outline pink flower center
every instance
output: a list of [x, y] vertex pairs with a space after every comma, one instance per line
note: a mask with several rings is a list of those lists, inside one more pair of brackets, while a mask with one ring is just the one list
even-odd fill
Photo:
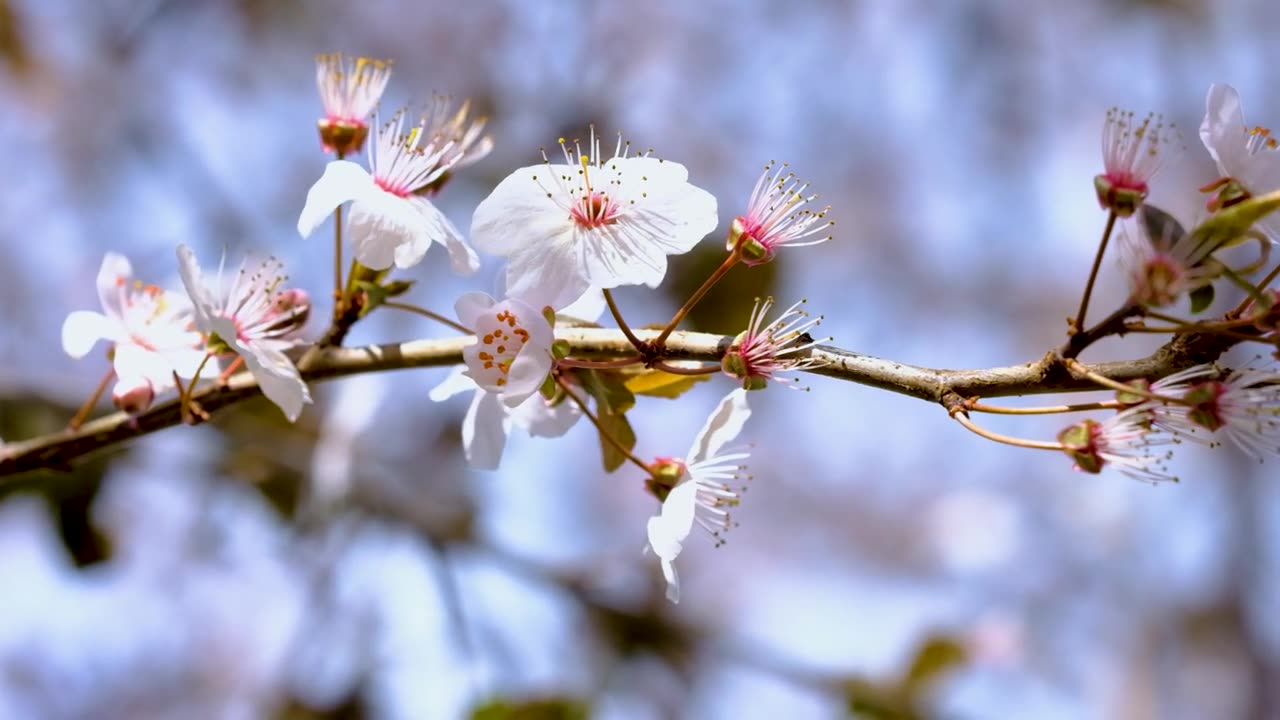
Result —
[[508, 309], [504, 309], [488, 317], [481, 317], [482, 324], [490, 326], [479, 328], [484, 334], [479, 337], [481, 348], [477, 355], [481, 365], [480, 372], [488, 376], [486, 380], [499, 387], [506, 385], [510, 368], [517, 355], [529, 339], [529, 333], [521, 324], [518, 317]]
[[1127, 168], [1121, 168], [1103, 174], [1104, 179], [1108, 182], [1112, 193], [1123, 191], [1129, 191], [1144, 196], [1148, 193], [1149, 188], [1147, 183], [1141, 176]]
[[405, 184], [392, 181], [385, 178], [375, 176], [374, 181], [376, 185], [387, 192], [402, 198], [408, 197], [412, 192], [411, 188]]
[[1185, 288], [1185, 270], [1180, 263], [1168, 255], [1160, 254], [1149, 259], [1144, 266], [1144, 275], [1140, 281], [1139, 299], [1149, 304], [1162, 306], [1174, 303]]
[[593, 229], [598, 227], [615, 223], [621, 210], [620, 206], [604, 193], [594, 191], [590, 191], [571, 207], [570, 214], [579, 225], [587, 229]]

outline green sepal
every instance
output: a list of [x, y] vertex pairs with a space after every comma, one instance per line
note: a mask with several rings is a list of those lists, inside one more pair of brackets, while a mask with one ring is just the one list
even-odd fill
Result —
[[1190, 309], [1193, 314], [1202, 312], [1208, 308], [1213, 302], [1215, 297], [1215, 290], [1213, 284], [1209, 284], [1198, 287], [1189, 293], [1190, 305]]

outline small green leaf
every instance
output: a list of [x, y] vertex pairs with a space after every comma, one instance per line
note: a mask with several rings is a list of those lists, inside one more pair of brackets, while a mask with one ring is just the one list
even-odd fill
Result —
[[521, 700], [497, 698], [488, 700], [473, 708], [470, 715], [472, 720], [585, 720], [589, 714], [588, 706], [582, 701], [567, 697], [548, 697]]
[[943, 635], [936, 635], [927, 639], [917, 652], [902, 682], [903, 693], [909, 698], [914, 698], [921, 690], [923, 686], [938, 676], [965, 664], [967, 660], [967, 653], [963, 644], [953, 638]]
[[626, 460], [626, 456], [604, 435], [606, 433], [629, 451], [635, 447], [636, 437], [632, 428], [625, 415], [621, 414], [611, 414], [602, 412], [599, 416], [601, 431], [601, 443], [603, 464], [606, 472], [612, 472], [622, 465]]
[[597, 400], [600, 414], [623, 414], [635, 406], [635, 395], [627, 388], [623, 376], [616, 372], [596, 370], [579, 371], [585, 391]]
[[416, 281], [412, 280], [394, 280], [382, 286], [385, 293], [385, 297], [397, 297], [405, 293], [412, 288]]
[[359, 316], [362, 318], [374, 309], [385, 302], [388, 297], [387, 289], [375, 282], [361, 280], [354, 283], [356, 288], [364, 293], [366, 298], [365, 302], [361, 305]]
[[1208, 284], [1195, 289], [1189, 295], [1191, 306], [1191, 311], [1193, 314], [1202, 312], [1208, 308], [1214, 300], [1215, 294], [1214, 285]]
[[710, 379], [713, 374], [693, 375], [682, 375], [665, 372], [660, 370], [649, 369], [637, 374], [633, 375], [625, 381], [625, 385], [633, 394], [675, 399], [690, 389], [696, 384]]

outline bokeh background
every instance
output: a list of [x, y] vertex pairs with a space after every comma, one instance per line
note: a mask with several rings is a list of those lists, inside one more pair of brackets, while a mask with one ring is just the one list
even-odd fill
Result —
[[[557, 442], [514, 435], [499, 473], [468, 471], [458, 439], [465, 398], [434, 405], [426, 397], [444, 370], [414, 370], [326, 383], [295, 427], [262, 401], [247, 402], [199, 428], [176, 428], [97, 455], [67, 473], [34, 474], [0, 486], [0, 718], [297, 718], [606, 717], [1262, 718], [1280, 714], [1280, 477], [1232, 450], [1178, 449], [1176, 486], [1073, 473], [1066, 458], [993, 445], [954, 426], [938, 406], [815, 377], [808, 394], [775, 389], [752, 395], [753, 482], [725, 547], [696, 536], [679, 560], [686, 588], [680, 606], [667, 605], [654, 558], [642, 556], [645, 520], [657, 507], [633, 472], [601, 473], [597, 438], [585, 422]], [[60, 352], [59, 327], [69, 310], [97, 308], [93, 280], [105, 250], [126, 252], [142, 277], [176, 285], [175, 244], [192, 243], [202, 257], [272, 252], [319, 299], [330, 282], [329, 226], [306, 242], [293, 229], [306, 190], [322, 169], [312, 55], [335, 50], [396, 59], [384, 108], [439, 92], [468, 97], [491, 118], [496, 151], [452, 181], [438, 201], [461, 228], [492, 185], [560, 136], [581, 136], [589, 122], [681, 162], [720, 200], [722, 228], [697, 251], [675, 260], [663, 290], [618, 293], [633, 323], [661, 322], [722, 257], [721, 236], [767, 160], [788, 161], [832, 207], [837, 240], [734, 275], [692, 318], [696, 329], [736, 333], [757, 293], [808, 299], [840, 346], [916, 364], [959, 368], [1029, 361], [1061, 341], [1104, 222], [1093, 196], [1102, 117], [1110, 105], [1162, 112], [1181, 127], [1152, 198], [1188, 221], [1203, 201], [1194, 190], [1216, 174], [1196, 135], [1209, 83], [1228, 81], [1240, 90], [1249, 122], [1280, 123], [1274, 76], [1280, 20], [1270, 0], [729, 2], [239, 2], [0, 0], [0, 133], [7, 150], [0, 214], [0, 436], [12, 441], [60, 428], [106, 367], [99, 354], [74, 363]], [[674, 401], [648, 398], [632, 415], [642, 455], [678, 455], [729, 384], [721, 379]], [[474, 279], [454, 278], [437, 249], [414, 271], [413, 301], [446, 312], [462, 290], [497, 288], [500, 263], [491, 257]], [[447, 329], [386, 310], [358, 326], [350, 344], [448, 335]], [[991, 422], [1007, 432], [1048, 438], [1064, 423], [1054, 419]], [[1152, 345], [1135, 338], [1092, 349], [1097, 359], [1140, 356]], [[1110, 262], [1094, 307], [1104, 312], [1124, 291]]]

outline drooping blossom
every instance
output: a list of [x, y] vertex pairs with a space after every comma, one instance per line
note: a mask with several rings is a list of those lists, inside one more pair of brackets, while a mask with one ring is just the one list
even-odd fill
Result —
[[1202, 364], [1168, 376], [1153, 391], [1167, 397], [1177, 398], [1182, 402], [1166, 402], [1150, 399], [1138, 407], [1150, 413], [1155, 426], [1178, 436], [1216, 446], [1224, 436], [1252, 457], [1260, 460], [1264, 454], [1280, 454], [1280, 372], [1274, 369], [1242, 367], [1227, 374], [1214, 364]]
[[647, 485], [663, 500], [659, 514], [649, 519], [647, 527], [648, 546], [660, 560], [667, 587], [666, 596], [673, 604], [679, 601], [680, 582], [674, 563], [695, 523], [721, 542], [723, 533], [733, 526], [729, 509], [739, 504], [739, 490], [727, 484], [742, 479], [742, 461], [750, 456], [747, 452], [724, 452], [725, 445], [736, 438], [751, 414], [745, 390], [739, 389], [732, 392], [721, 401], [699, 432], [685, 458], [658, 458], [652, 467], [654, 473]]
[[769, 380], [776, 380], [797, 389], [799, 378], [777, 375], [782, 372], [807, 370], [822, 366], [826, 362], [804, 353], [831, 338], [814, 339], [807, 332], [820, 324], [823, 316], [813, 317], [803, 310], [804, 300], [795, 303], [769, 324], [764, 324], [764, 320], [774, 303], [773, 297], [757, 299], [745, 331], [736, 336], [722, 361], [722, 369], [729, 376], [742, 381], [744, 389], [755, 390], [764, 388]]
[[348, 227], [357, 260], [369, 268], [380, 270], [393, 266], [408, 268], [420, 262], [433, 242], [444, 245], [449, 253], [453, 271], [466, 274], [478, 269], [479, 259], [446, 216], [419, 192], [440, 178], [457, 158], [453, 153], [456, 142], [450, 139], [429, 136], [421, 123], [404, 132], [405, 116], [401, 111], [389, 122], [378, 129], [369, 149], [369, 171], [354, 162], [339, 160], [329, 162], [321, 177], [309, 190], [296, 228], [306, 238], [341, 205], [352, 202]]
[[317, 85], [325, 114], [317, 123], [324, 151], [337, 153], [340, 157], [357, 152], [362, 148], [368, 133], [368, 119], [382, 95], [389, 80], [392, 62], [361, 57], [345, 58], [341, 53], [320, 54], [316, 58]]
[[1221, 265], [1207, 257], [1219, 246], [1194, 233], [1185, 233], [1175, 236], [1175, 230], [1169, 226], [1165, 227], [1160, 237], [1153, 236], [1146, 222], [1126, 222], [1121, 227], [1120, 263], [1127, 277], [1131, 301], [1149, 307], [1162, 307], [1174, 304], [1183, 296], [1211, 282], [1221, 271]]
[[518, 406], [541, 388], [551, 370], [554, 360], [551, 348], [554, 338], [551, 327], [540, 311], [517, 299], [511, 298], [499, 301], [483, 293], [466, 293], [455, 303], [455, 310], [461, 323], [474, 331], [477, 340], [462, 351], [468, 375], [482, 389], [499, 397], [508, 408]]
[[1092, 474], [1100, 473], [1107, 465], [1130, 477], [1150, 482], [1178, 480], [1168, 473], [1166, 464], [1172, 454], [1156, 449], [1174, 442], [1173, 438], [1154, 429], [1145, 410], [1139, 407], [1123, 410], [1101, 422], [1088, 419], [1066, 428], [1058, 435], [1058, 441], [1064, 445], [1064, 450], [1075, 462], [1075, 469]]
[[[1280, 189], [1280, 144], [1270, 129], [1260, 126], [1248, 127], [1245, 123], [1239, 95], [1232, 86], [1225, 84], [1212, 84], [1206, 99], [1206, 114], [1200, 128], [1200, 138], [1216, 163], [1223, 179], [1205, 188], [1219, 190], [1218, 195], [1210, 203], [1211, 208], [1223, 207], [1251, 196], [1259, 195]], [[1280, 240], [1280, 217], [1273, 213], [1259, 221], [1261, 228], [1273, 242]]]
[[451, 100], [448, 96], [435, 95], [419, 117], [424, 135], [442, 146], [451, 143], [442, 163], [449, 169], [420, 191], [429, 194], [437, 193], [449, 176], [461, 169], [471, 165], [485, 157], [492, 151], [494, 143], [491, 136], [484, 134], [487, 117], [470, 118], [470, 100], [464, 100], [455, 111]]
[[732, 225], [726, 247], [730, 251], [737, 249], [744, 263], [748, 265], [762, 264], [772, 260], [778, 248], [816, 245], [832, 239], [831, 234], [815, 238], [835, 224], [826, 218], [831, 206], [816, 211], [803, 207], [818, 198], [816, 194], [804, 195], [809, 184], [798, 181], [785, 162], [775, 170], [771, 161], [765, 168], [751, 194], [746, 214], [736, 217]]
[[690, 183], [684, 165], [647, 156], [629, 156], [629, 145], [619, 137], [612, 159], [605, 159], [593, 130], [585, 151], [576, 141], [571, 149], [561, 138], [564, 164], [553, 164], [543, 152], [544, 164], [520, 168], [503, 180], [474, 212], [471, 239], [479, 250], [507, 258], [507, 292], [536, 306], [563, 307], [590, 287], [606, 289], [641, 283], [655, 288], [665, 276], [668, 256], [689, 251], [717, 225], [715, 197]]
[[100, 339], [112, 343], [112, 363], [117, 380], [113, 390], [113, 402], [122, 410], [134, 413], [147, 409], [156, 395], [174, 387], [173, 373], [190, 378], [203, 358], [200, 335], [192, 327], [191, 307], [184, 297], [171, 295], [155, 285], [147, 285], [133, 279], [131, 263], [122, 255], [109, 251], [105, 256], [97, 277], [97, 288], [103, 312], [76, 311], [69, 314], [62, 327], [63, 349], [73, 358], [83, 358]]
[[1161, 165], [1160, 149], [1169, 142], [1171, 129], [1166, 127], [1161, 116], [1149, 114], [1140, 122], [1136, 122], [1134, 112], [1112, 107], [1107, 112], [1102, 133], [1103, 173], [1095, 176], [1095, 188], [1100, 205], [1121, 217], [1127, 217], [1133, 214], [1145, 199], [1149, 191], [1149, 183]]
[[296, 420], [304, 405], [311, 402], [310, 394], [297, 369], [284, 351], [298, 344], [297, 335], [309, 315], [310, 305], [306, 292], [298, 289], [283, 289], [282, 265], [272, 258], [251, 272], [244, 263], [229, 284], [220, 271], [216, 289], [206, 285], [194, 254], [187, 245], [180, 245], [177, 251], [180, 275], [191, 299], [197, 328], [205, 334], [210, 352], [234, 353], [242, 359], [267, 398], [277, 405], [291, 422]]
[[[483, 390], [467, 373], [467, 369], [459, 367], [454, 369], [442, 382], [429, 392], [430, 399], [438, 402], [468, 390], [473, 391], [472, 399], [462, 424], [462, 438], [465, 456], [470, 466], [476, 469], [493, 470], [498, 468], [513, 424], [526, 430], [531, 436], [552, 438], [564, 435], [581, 418], [581, 411], [577, 404], [558, 393], [551, 400], [536, 392], [516, 407], [507, 407], [499, 395]], [[564, 381], [575, 387], [571, 376], [566, 374]]]

